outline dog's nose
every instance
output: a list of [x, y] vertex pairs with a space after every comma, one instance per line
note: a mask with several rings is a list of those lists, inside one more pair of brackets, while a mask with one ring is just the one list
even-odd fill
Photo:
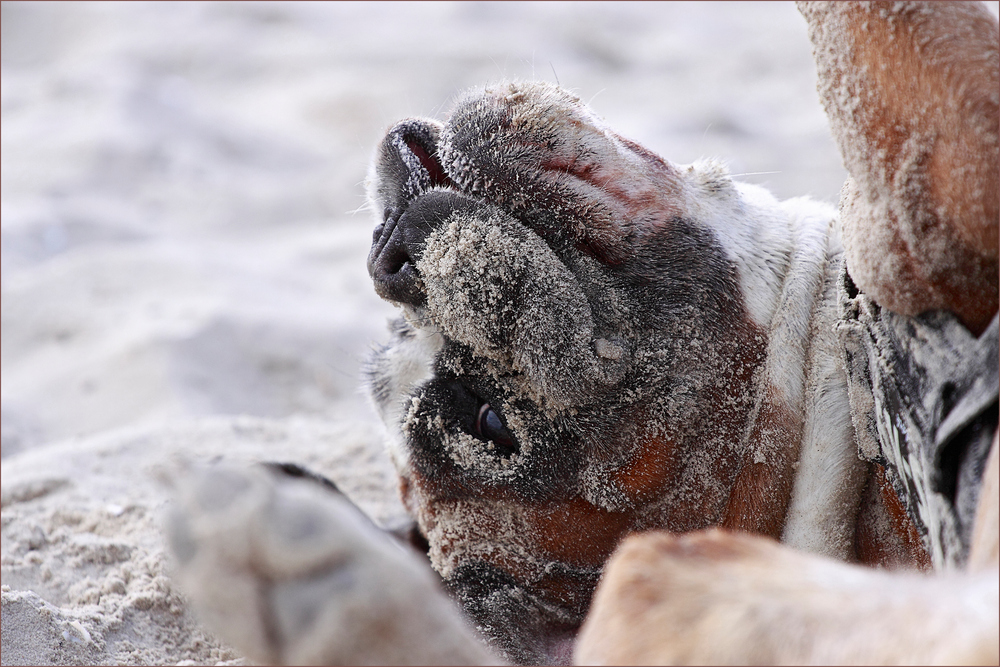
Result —
[[414, 306], [421, 305], [426, 299], [417, 273], [415, 253], [409, 251], [405, 237], [405, 226], [401, 228], [402, 211], [387, 209], [384, 216], [386, 221], [376, 227], [373, 238], [373, 244], [368, 257], [367, 266], [369, 274], [373, 281], [376, 292], [384, 299]]
[[376, 291], [382, 298], [399, 303], [420, 306], [427, 300], [417, 268], [417, 263], [423, 253], [427, 236], [439, 225], [459, 211], [466, 211], [478, 208], [481, 204], [467, 196], [450, 190], [436, 190], [420, 196], [404, 209], [387, 209], [384, 215], [385, 221], [375, 229], [372, 248], [368, 257], [367, 267]]

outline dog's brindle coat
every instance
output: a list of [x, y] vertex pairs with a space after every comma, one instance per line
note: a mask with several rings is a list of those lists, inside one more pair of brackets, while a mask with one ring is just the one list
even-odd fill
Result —
[[843, 559], [913, 560], [922, 554], [893, 494], [867, 480], [871, 471], [857, 458], [842, 367], [833, 335], [834, 285], [841, 251], [833, 210], [805, 199], [778, 202], [760, 188], [732, 181], [718, 163], [675, 166], [611, 131], [573, 95], [544, 83], [505, 83], [464, 96], [444, 124], [411, 118], [392, 127], [378, 149], [369, 194], [380, 216], [367, 266], [378, 294], [402, 307], [390, 344], [376, 352], [369, 369], [372, 395], [389, 429], [404, 502], [427, 540], [431, 564], [486, 635], [508, 658], [518, 662], [565, 661], [607, 558], [627, 533], [655, 529], [686, 532], [714, 525], [768, 535], [794, 546]]

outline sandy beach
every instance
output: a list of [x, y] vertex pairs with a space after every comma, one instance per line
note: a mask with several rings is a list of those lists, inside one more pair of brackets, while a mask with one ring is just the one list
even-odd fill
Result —
[[204, 631], [173, 582], [161, 524], [171, 491], [164, 482], [183, 460], [293, 461], [332, 478], [377, 521], [388, 526], [403, 519], [379, 425], [361, 387], [362, 361], [394, 310], [375, 295], [364, 267], [374, 221], [365, 206], [364, 182], [372, 149], [391, 123], [408, 116], [441, 117], [461, 90], [503, 78], [556, 80], [586, 100], [621, 133], [681, 165], [705, 156], [724, 158], [738, 179], [765, 185], [781, 198], [808, 195], [834, 204], [845, 176], [818, 100], [805, 23], [791, 3], [2, 3], [2, 198], [2, 430], [2, 664], [246, 664], [245, 658]]

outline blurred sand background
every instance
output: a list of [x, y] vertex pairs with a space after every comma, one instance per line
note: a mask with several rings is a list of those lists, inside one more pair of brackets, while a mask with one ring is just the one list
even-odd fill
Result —
[[740, 179], [766, 185], [780, 197], [807, 195], [835, 203], [844, 174], [818, 101], [805, 23], [790, 3], [161, 3], [2, 3], [0, 191], [2, 314], [2, 664], [212, 664], [243, 659], [202, 630], [171, 583], [159, 525], [170, 491], [157, 479], [179, 459], [293, 460], [330, 476], [378, 520], [391, 524], [402, 516], [376, 421], [360, 388], [360, 367], [371, 342], [383, 339], [390, 308], [373, 294], [364, 268], [373, 222], [365, 206], [363, 181], [373, 147], [393, 121], [412, 115], [441, 117], [458, 91], [502, 78], [555, 80], [578, 94], [622, 133], [677, 163], [720, 156]]

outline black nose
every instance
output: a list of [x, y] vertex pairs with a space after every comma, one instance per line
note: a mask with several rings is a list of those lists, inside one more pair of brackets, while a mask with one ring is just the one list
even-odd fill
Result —
[[376, 204], [384, 211], [382, 224], [376, 227], [368, 260], [368, 270], [378, 294], [387, 300], [414, 305], [421, 305], [425, 299], [415, 267], [416, 252], [409, 248], [410, 243], [421, 243], [426, 233], [405, 231], [412, 221], [408, 218], [400, 224], [402, 217], [413, 201], [435, 186], [451, 185], [436, 155], [441, 126], [435, 122], [418, 119], [408, 119], [398, 123], [387, 132], [378, 149], [376, 163]]
[[372, 246], [367, 263], [368, 271], [377, 292], [381, 297], [391, 301], [418, 306], [426, 302], [426, 296], [416, 265], [422, 255], [427, 237], [436, 228], [458, 211], [471, 211], [480, 208], [482, 204], [463, 194], [448, 190], [435, 190], [419, 197], [402, 210], [385, 210], [385, 221], [375, 229]]
[[423, 304], [426, 298], [421, 288], [421, 283], [415, 266], [417, 253], [409, 251], [405, 231], [405, 225], [401, 228], [400, 224], [402, 213], [399, 209], [386, 211], [384, 223], [376, 227], [373, 238], [373, 244], [368, 257], [367, 266], [369, 274], [373, 281], [376, 292], [384, 299], [416, 306]]

